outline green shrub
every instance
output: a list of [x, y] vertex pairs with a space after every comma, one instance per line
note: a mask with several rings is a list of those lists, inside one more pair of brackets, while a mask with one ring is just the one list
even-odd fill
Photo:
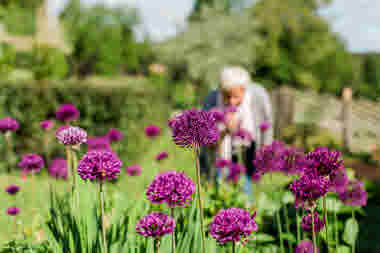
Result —
[[12, 70], [14, 61], [15, 61], [15, 55], [16, 57], [15, 51], [11, 45], [5, 43], [1, 43], [3, 44], [0, 44], [0, 77], [3, 78], [8, 76]]
[[[9, 34], [16, 35], [31, 35], [35, 34], [36, 30], [36, 19], [35, 12], [29, 8], [24, 8], [16, 4], [12, 4], [4, 8], [0, 8], [0, 22], [4, 24], [6, 30]], [[28, 0], [24, 2], [29, 2]]]

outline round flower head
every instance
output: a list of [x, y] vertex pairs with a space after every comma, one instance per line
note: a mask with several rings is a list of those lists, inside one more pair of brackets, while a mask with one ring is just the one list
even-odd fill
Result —
[[76, 120], [79, 118], [79, 110], [72, 104], [63, 104], [56, 112], [56, 119], [63, 122], [67, 122], [71, 121]]
[[16, 185], [10, 185], [6, 188], [5, 192], [6, 192], [10, 195], [14, 195], [18, 193], [20, 189], [20, 187]]
[[245, 167], [242, 166], [242, 165], [235, 163], [230, 163], [228, 167], [229, 167], [229, 173], [227, 179], [227, 181], [234, 184], [237, 183], [240, 177], [240, 175], [246, 171]]
[[102, 150], [111, 151], [110, 140], [108, 137], [101, 136], [99, 137], [89, 137], [86, 143], [89, 151], [94, 150]]
[[251, 133], [246, 130], [242, 128], [240, 128], [233, 134], [232, 138], [232, 142], [233, 140], [234, 145], [241, 146], [246, 146], [246, 147], [250, 146], [253, 139]]
[[310, 162], [310, 161], [306, 159], [305, 154], [300, 150], [296, 148], [288, 147], [286, 148], [285, 148], [281, 155], [281, 160], [283, 161], [282, 165], [283, 165], [280, 170], [285, 174], [288, 175], [300, 174], [309, 166]]
[[20, 210], [19, 208], [15, 207], [10, 207], [6, 210], [6, 214], [12, 216], [17, 216], [19, 214]]
[[60, 157], [55, 159], [51, 162], [51, 164], [49, 168], [49, 175], [55, 178], [60, 178], [67, 179], [68, 177], [67, 165], [67, 161], [63, 158]]
[[337, 173], [338, 170], [343, 167], [343, 160], [340, 160], [340, 157], [341, 153], [336, 151], [329, 151], [328, 148], [324, 147], [317, 147], [311, 152], [307, 154], [306, 155], [306, 159], [310, 161], [311, 161], [311, 163], [310, 168], [315, 169], [316, 169], [319, 175], [324, 176], [328, 176]]
[[220, 158], [216, 158], [215, 165], [216, 168], [221, 169], [222, 169], [229, 166], [232, 162], [226, 159]]
[[116, 179], [118, 174], [120, 173], [120, 169], [122, 165], [122, 163], [115, 153], [108, 151], [98, 150], [94, 150], [86, 153], [79, 163], [77, 169], [78, 173], [83, 180], [89, 179], [92, 181], [96, 180], [101, 181], [108, 180], [112, 180]]
[[160, 153], [156, 156], [156, 160], [159, 161], [161, 161], [167, 158], [168, 158], [168, 152], [162, 152]]
[[[308, 232], [311, 231], [312, 231], [312, 215], [313, 214], [309, 213], [307, 215], [302, 217], [302, 220], [301, 225], [303, 230]], [[315, 233], [319, 233], [324, 227], [325, 223], [325, 218], [322, 219], [324, 220], [321, 220], [319, 214], [316, 212], [314, 212], [314, 229]]]
[[185, 110], [182, 114], [171, 120], [169, 120], [169, 127], [171, 128], [173, 141], [178, 145], [184, 147], [192, 148], [193, 147], [206, 146], [214, 144], [218, 141], [219, 133], [216, 122], [212, 113], [203, 111], [204, 110], [191, 109], [193, 110]]
[[4, 134], [5, 133], [9, 131], [15, 131], [19, 129], [19, 125], [18, 121], [10, 117], [6, 117], [1, 119], [0, 120], [0, 132]]
[[57, 132], [56, 136], [58, 140], [61, 144], [73, 146], [79, 145], [86, 142], [87, 140], [87, 135], [86, 131], [78, 127], [77, 127], [70, 126], [66, 128]]
[[267, 121], [263, 121], [265, 122], [262, 122], [259, 126], [261, 132], [266, 132], [271, 126], [271, 124]]
[[184, 173], [175, 171], [168, 171], [158, 175], [148, 187], [146, 194], [148, 199], [153, 203], [157, 204], [166, 203], [170, 207], [181, 206], [185, 206], [190, 203], [193, 199], [193, 195], [195, 192], [195, 185], [193, 181], [188, 177]]
[[173, 233], [176, 225], [175, 220], [167, 215], [163, 213], [157, 212], [152, 212], [152, 213], [146, 216], [145, 216], [139, 220], [136, 226], [136, 229], [139, 234], [144, 236], [147, 237], [152, 237], [157, 239], [161, 239], [164, 235]]
[[145, 133], [147, 137], [153, 138], [159, 136], [161, 133], [161, 128], [155, 125], [150, 125], [145, 128]]
[[117, 142], [123, 139], [124, 137], [123, 133], [120, 131], [116, 129], [112, 128], [108, 131], [108, 132], [106, 136], [108, 137], [111, 142]]
[[214, 218], [210, 225], [210, 233], [213, 237], [218, 243], [223, 244], [230, 242], [241, 242], [244, 244], [253, 231], [257, 231], [258, 227], [254, 219], [256, 215], [256, 212], [251, 216], [249, 212], [245, 210], [237, 208], [231, 208], [219, 211], [217, 215]]
[[213, 108], [209, 111], [213, 116], [214, 118], [217, 123], [224, 123], [225, 121], [225, 114], [223, 110], [219, 108]]
[[25, 172], [39, 172], [44, 166], [44, 161], [42, 157], [36, 154], [25, 154], [22, 159], [18, 164], [19, 167]]
[[128, 166], [126, 169], [127, 174], [130, 176], [138, 176], [140, 175], [142, 170], [141, 167], [140, 167], [137, 165], [130, 165], [132, 166]]
[[367, 203], [367, 198], [368, 196], [366, 191], [365, 190], [363, 183], [358, 181], [349, 181], [346, 186], [346, 189], [342, 192], [339, 193], [339, 198], [345, 205], [356, 206], [365, 206]]
[[46, 121], [42, 121], [40, 124], [41, 129], [43, 130], [47, 130], [51, 129], [54, 125], [54, 122], [50, 120], [44, 120]]
[[329, 184], [329, 178], [322, 177], [315, 173], [305, 173], [301, 178], [297, 179], [290, 185], [290, 189], [296, 198], [296, 205], [297, 207], [301, 206], [306, 208], [310, 208], [314, 205], [316, 200], [324, 196], [328, 192]]
[[285, 144], [282, 142], [278, 141], [274, 141], [271, 145], [268, 145], [263, 147], [257, 151], [255, 160], [253, 162], [255, 166], [256, 170], [256, 174], [258, 174], [262, 175], [268, 172], [277, 171], [281, 169], [284, 165], [283, 166], [284, 161], [282, 158], [282, 154], [285, 149]]
[[338, 170], [336, 174], [330, 175], [330, 186], [329, 191], [332, 192], [341, 193], [339, 192], [344, 192], [346, 189], [349, 181], [347, 176], [346, 171], [344, 168], [342, 168]]
[[[314, 249], [312, 241], [308, 240], [303, 240], [298, 244], [296, 249], [296, 253], [314, 253]], [[317, 253], [319, 253], [319, 249], [317, 247]]]

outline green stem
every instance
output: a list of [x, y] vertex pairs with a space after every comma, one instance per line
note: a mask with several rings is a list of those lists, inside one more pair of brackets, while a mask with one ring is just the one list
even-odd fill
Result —
[[203, 253], [206, 253], [205, 246], [205, 238], [203, 218], [202, 198], [201, 195], [201, 187], [200, 172], [200, 168], [199, 155], [200, 157], [199, 150], [200, 152], [199, 147], [198, 145], [195, 146], [196, 162], [196, 167], [197, 181], [198, 201], [200, 213], [201, 232], [202, 242], [202, 247]]
[[[286, 203], [284, 206], [284, 212], [286, 227], [286, 232], [289, 234], [291, 234], [290, 227], [290, 223], [288, 215], [288, 211]], [[288, 241], [289, 252], [292, 252], [293, 247], [292, 246], [292, 242], [290, 241]]]
[[329, 244], [328, 231], [328, 220], [327, 205], [326, 196], [323, 197], [323, 202], [324, 214], [326, 225], [325, 227], [326, 237], [327, 251], [330, 252]]
[[232, 253], [235, 253], [236, 252], [236, 248], [234, 240], [232, 243]]
[[314, 208], [311, 209], [312, 215], [311, 213], [312, 217], [312, 229], [313, 245], [313, 252], [316, 253], [317, 253], [316, 235], [315, 230], [314, 212]]
[[301, 223], [299, 214], [299, 210], [297, 208], [296, 212], [296, 216], [297, 228], [297, 246], [300, 243], [301, 239], [301, 234], [300, 223]]
[[160, 239], [155, 239], [154, 242], [154, 251], [155, 253], [159, 253], [160, 241]]
[[[176, 252], [176, 248], [175, 235], [175, 228], [174, 231], [172, 233], [172, 253], [175, 253]], [[171, 215], [173, 219], [175, 219], [174, 212], [174, 207], [172, 207], [170, 208], [171, 212]]]
[[71, 171], [73, 178], [73, 190], [72, 188], [73, 194], [73, 200], [75, 208], [78, 208], [79, 204], [79, 193], [77, 189], [77, 183], [76, 181], [77, 175], [75, 172], [75, 171], [77, 168], [78, 161], [77, 156], [74, 150], [71, 150]]
[[[356, 240], [354, 240], [352, 246], [352, 253], [356, 252], [355, 251], [356, 246], [355, 243]], [[352, 219], [355, 220], [355, 210], [352, 210]]]
[[101, 211], [102, 229], [102, 234], [104, 246], [104, 252], [107, 253], [108, 253], [107, 243], [106, 238], [106, 233], [105, 220], [104, 203], [104, 197], [103, 186], [103, 182], [100, 182], [99, 185], [99, 193], [100, 197]]
[[277, 223], [276, 221], [278, 228], [280, 240], [281, 252], [284, 253], [285, 253], [284, 244], [282, 234], [282, 230], [281, 221], [280, 212], [279, 210], [275, 212], [276, 214], [275, 213], [277, 221]]

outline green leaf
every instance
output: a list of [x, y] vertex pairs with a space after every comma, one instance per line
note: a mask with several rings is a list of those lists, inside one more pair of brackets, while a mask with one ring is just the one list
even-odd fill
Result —
[[282, 238], [290, 242], [291, 242], [295, 243], [296, 241], [296, 239], [294, 235], [290, 233], [283, 233], [282, 236]]
[[337, 250], [337, 253], [350, 253], [350, 248], [346, 246], [342, 246], [344, 245], [340, 246], [339, 246]]
[[268, 234], [262, 233], [258, 233], [257, 235], [256, 233], [256, 237], [255, 241], [259, 243], [265, 243], [275, 241], [275, 238], [272, 236]]
[[357, 238], [359, 230], [359, 225], [356, 219], [351, 218], [346, 221], [345, 228], [343, 236], [343, 240], [350, 245], [354, 245], [355, 242]]

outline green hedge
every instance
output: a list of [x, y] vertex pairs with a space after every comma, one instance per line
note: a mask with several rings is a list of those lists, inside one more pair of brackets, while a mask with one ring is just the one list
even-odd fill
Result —
[[[150, 79], [137, 80], [132, 79], [121, 86], [110, 87], [108, 83], [94, 85], [82, 82], [81, 83], [71, 82], [49, 83], [47, 88], [40, 88], [32, 83], [24, 83], [15, 85], [7, 83], [0, 84], [0, 117], [10, 116], [16, 118], [20, 123], [20, 129], [15, 135], [15, 146], [18, 157], [27, 152], [41, 153], [42, 133], [39, 125], [42, 120], [55, 118], [55, 111], [61, 104], [72, 103], [76, 105], [80, 111], [80, 119], [76, 124], [87, 130], [90, 136], [97, 136], [104, 135], [112, 127], [121, 130], [125, 135], [120, 153], [121, 159], [137, 160], [138, 155], [142, 155], [148, 146], [148, 141], [144, 136], [143, 128], [148, 124], [157, 124], [165, 127], [170, 108], [165, 91], [153, 84], [154, 80]], [[52, 153], [63, 155], [61, 146], [55, 144]], [[5, 145], [1, 137], [3, 150]]]

